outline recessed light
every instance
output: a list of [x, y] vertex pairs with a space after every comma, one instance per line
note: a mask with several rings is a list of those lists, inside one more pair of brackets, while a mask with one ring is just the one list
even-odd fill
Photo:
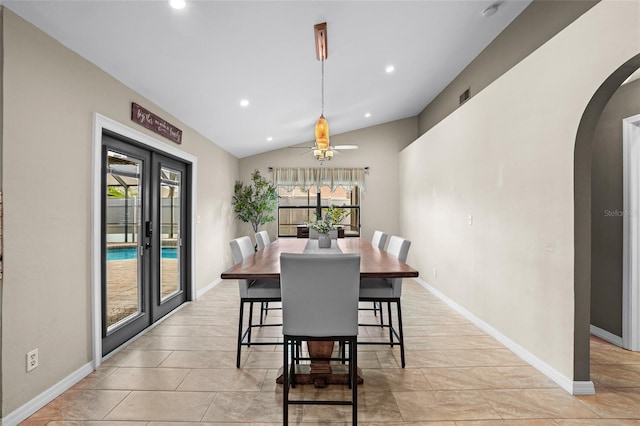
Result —
[[184, 0], [170, 0], [169, 2], [171, 7], [178, 10], [183, 9], [184, 9], [186, 5], [186, 1]]
[[240, 106], [244, 107], [248, 107], [250, 103], [249, 104], [249, 100], [245, 99], [242, 99], [240, 102]]
[[266, 140], [269, 142], [273, 140], [273, 137], [269, 136]]
[[371, 115], [372, 114], [368, 112], [364, 114], [365, 118], [369, 118]]
[[388, 65], [385, 69], [386, 72], [388, 73], [392, 73], [395, 69], [396, 68], [392, 65]]

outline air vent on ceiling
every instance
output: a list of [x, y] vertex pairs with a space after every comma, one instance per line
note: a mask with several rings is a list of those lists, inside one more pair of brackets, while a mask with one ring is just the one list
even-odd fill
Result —
[[467, 101], [470, 97], [470, 88], [468, 88], [460, 95], [459, 100], [459, 104], [461, 105]]

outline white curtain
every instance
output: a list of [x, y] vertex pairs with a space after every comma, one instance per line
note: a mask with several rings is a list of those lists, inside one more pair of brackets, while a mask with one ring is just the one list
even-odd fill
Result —
[[364, 180], [365, 172], [365, 168], [326, 168], [276, 168], [273, 170], [274, 176], [273, 180], [275, 185], [284, 187], [287, 191], [291, 192], [295, 187], [299, 187], [306, 191], [312, 186], [320, 187], [328, 186], [332, 192], [338, 187], [342, 187], [347, 190], [351, 190], [354, 186], [358, 186], [363, 193], [365, 191]]

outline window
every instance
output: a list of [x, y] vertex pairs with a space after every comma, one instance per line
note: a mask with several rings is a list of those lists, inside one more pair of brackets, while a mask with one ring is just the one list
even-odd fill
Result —
[[354, 185], [349, 191], [339, 186], [332, 192], [328, 186], [321, 186], [319, 193], [316, 186], [311, 186], [307, 191], [299, 187], [295, 187], [290, 191], [283, 186], [278, 186], [279, 203], [278, 208], [278, 230], [279, 236], [296, 236], [298, 225], [315, 220], [317, 212], [323, 214], [322, 210], [334, 205], [349, 209], [349, 215], [343, 220], [342, 225], [345, 231], [345, 236], [360, 236], [360, 188]]
[[298, 225], [313, 221], [317, 215], [330, 206], [339, 206], [349, 210], [349, 214], [341, 224], [344, 229], [345, 236], [360, 236], [360, 195], [364, 190], [364, 179], [369, 167], [361, 168], [333, 168], [321, 167], [319, 168], [276, 168], [270, 169], [274, 174], [274, 183], [278, 189], [279, 199], [278, 216], [279, 236], [297, 236]]

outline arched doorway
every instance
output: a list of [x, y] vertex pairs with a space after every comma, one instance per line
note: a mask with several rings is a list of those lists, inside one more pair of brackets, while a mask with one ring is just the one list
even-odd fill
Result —
[[615, 92], [628, 77], [640, 67], [640, 55], [636, 55], [613, 72], [602, 84], [595, 93], [588, 104], [581, 118], [576, 137], [574, 156], [574, 282], [575, 301], [574, 308], [574, 381], [590, 381], [590, 318], [591, 296], [591, 246], [592, 242], [591, 227], [592, 218], [591, 205], [592, 190], [591, 185], [591, 166], [593, 149], [592, 144], [594, 132], [600, 116], [605, 106]]

